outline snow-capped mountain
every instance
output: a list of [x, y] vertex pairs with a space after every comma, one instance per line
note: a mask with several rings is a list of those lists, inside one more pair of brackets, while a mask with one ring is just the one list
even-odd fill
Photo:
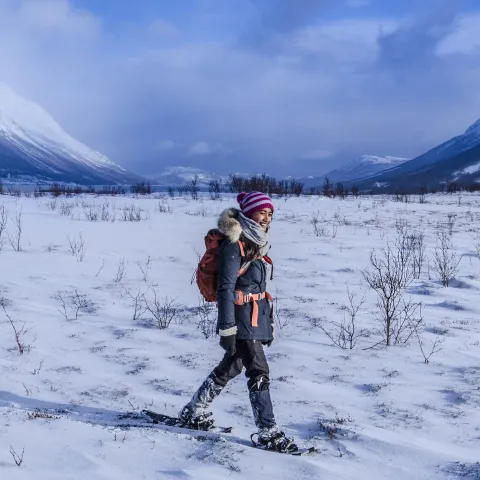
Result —
[[356, 179], [375, 174], [397, 166], [406, 162], [408, 159], [399, 157], [387, 156], [383, 156], [364, 155], [347, 164], [324, 175], [324, 177], [328, 177], [333, 182], [340, 181], [342, 182]]
[[197, 168], [189, 167], [180, 166], [176, 167], [166, 167], [162, 172], [146, 177], [150, 180], [152, 184], [162, 186], [183, 186], [187, 184], [197, 176], [198, 180], [198, 185], [203, 187], [208, 186], [209, 182], [213, 180], [220, 180], [224, 183], [228, 178], [228, 177], [216, 175]]
[[102, 183], [127, 183], [139, 180], [137, 176], [128, 172], [124, 169], [111, 161], [104, 155], [88, 147], [70, 136], [62, 128], [46, 111], [34, 102], [24, 99], [4, 84], [0, 83], [0, 177], [18, 178], [29, 178], [33, 180], [78, 182], [83, 184]]
[[353, 181], [357, 179], [374, 175], [402, 164], [408, 161], [408, 159], [399, 157], [387, 156], [361, 155], [362, 156], [350, 162], [319, 177], [312, 177], [300, 179], [307, 187], [312, 186], [321, 186], [326, 177], [333, 183]]
[[462, 134], [454, 137], [438, 146], [415, 158], [398, 166], [367, 178], [362, 179], [359, 186], [364, 189], [372, 189], [393, 190], [399, 188], [403, 190], [418, 190], [418, 188], [431, 186], [437, 188], [452, 181], [465, 185], [480, 181], [480, 120], [478, 120]]

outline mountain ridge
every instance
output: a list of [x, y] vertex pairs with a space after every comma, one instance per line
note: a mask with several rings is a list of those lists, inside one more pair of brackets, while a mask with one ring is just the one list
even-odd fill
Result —
[[140, 180], [140, 177], [128, 171], [110, 160], [104, 155], [92, 149], [68, 134], [53, 118], [50, 114], [37, 104], [18, 95], [9, 87], [0, 82], [0, 176], [29, 176], [47, 181], [66, 181], [82, 183], [129, 183]]

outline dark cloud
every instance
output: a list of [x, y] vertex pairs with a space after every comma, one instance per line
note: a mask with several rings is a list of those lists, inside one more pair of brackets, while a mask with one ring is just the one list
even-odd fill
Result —
[[380, 69], [398, 72], [406, 72], [418, 70], [426, 70], [437, 67], [442, 61], [437, 54], [438, 46], [454, 29], [457, 12], [451, 8], [442, 8], [438, 10], [433, 10], [425, 19], [417, 20], [394, 31], [380, 36], [378, 40], [379, 52], [377, 64]]
[[247, 27], [240, 37], [240, 44], [250, 48], [268, 51], [277, 48], [285, 40], [287, 35], [293, 32], [299, 28], [313, 23], [317, 20], [320, 13], [327, 7], [332, 5], [332, 0], [304, 0], [300, 1], [282, 0], [250, 0], [250, 2], [255, 8], [255, 16], [250, 21]]
[[[272, 2], [262, 2], [264, 31], [284, 39], [279, 50], [233, 47], [222, 39], [184, 39], [181, 25], [173, 25], [179, 32], [173, 37], [153, 36], [138, 26], [117, 37], [105, 31], [100, 18], [73, 8], [67, 0], [22, 2], [17, 0], [7, 8], [4, 0], [0, 0], [0, 77], [20, 93], [39, 102], [72, 134], [129, 168], [153, 172], [168, 166], [191, 166], [226, 173], [233, 171], [264, 171], [279, 174], [317, 174], [361, 154], [412, 156], [461, 131], [480, 116], [480, 101], [477, 94], [480, 78], [479, 57], [476, 48], [480, 26], [480, 15], [442, 16], [403, 23], [395, 18], [341, 19], [315, 22], [329, 2], [282, 1], [279, 11], [271, 11]], [[36, 2], [35, 16], [19, 7]], [[50, 9], [39, 9], [38, 2], [48, 4]], [[300, 3], [301, 9], [289, 10]]]

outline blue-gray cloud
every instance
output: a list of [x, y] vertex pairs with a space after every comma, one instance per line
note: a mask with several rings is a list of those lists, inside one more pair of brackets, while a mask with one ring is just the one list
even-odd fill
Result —
[[418, 70], [427, 70], [435, 67], [442, 63], [442, 59], [437, 55], [437, 49], [442, 40], [452, 33], [457, 13], [451, 9], [442, 9], [431, 12], [426, 18], [412, 22], [386, 34], [382, 34], [378, 39], [379, 52], [377, 64], [380, 69], [403, 73]]
[[[231, 33], [231, 40], [188, 36], [181, 24], [169, 23], [168, 35], [152, 35], [147, 25], [131, 24], [113, 35], [105, 30], [101, 19], [86, 11], [77, 10], [66, 0], [38, 0], [7, 2], [0, 0], [0, 79], [44, 106], [73, 134], [128, 167], [145, 171], [160, 171], [164, 166], [187, 165], [228, 173], [233, 170], [307, 174], [318, 173], [362, 153], [411, 156], [460, 131], [480, 116], [480, 104], [476, 95], [480, 80], [478, 59], [480, 15], [442, 13], [425, 18], [355, 17], [327, 20], [323, 17], [330, 4], [324, 1], [282, 2], [283, 9], [271, 10], [272, 1], [255, 5], [263, 10], [247, 9], [240, 14], [264, 19], [258, 34], [265, 32], [266, 43], [238, 43], [239, 35], [256, 32], [250, 24]], [[264, 48], [280, 37], [280, 48]], [[291, 12], [289, 5], [301, 3], [302, 9]], [[38, 8], [40, 3], [48, 4], [48, 9]], [[210, 2], [210, 15], [215, 2]]]
[[240, 45], [264, 52], [270, 52], [281, 47], [284, 40], [290, 34], [301, 27], [314, 23], [317, 19], [318, 15], [326, 8], [332, 4], [332, 0], [303, 0], [300, 2], [293, 2], [289, 0], [250, 0], [250, 2], [255, 8], [255, 13], [246, 26], [240, 37]]

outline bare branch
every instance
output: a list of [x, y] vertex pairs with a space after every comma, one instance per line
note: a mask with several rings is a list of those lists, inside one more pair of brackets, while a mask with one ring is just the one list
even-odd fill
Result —
[[12, 456], [16, 465], [19, 467], [22, 465], [24, 455], [25, 447], [23, 447], [21, 454], [17, 454], [13, 448], [14, 447], [10, 446], [10, 453]]

